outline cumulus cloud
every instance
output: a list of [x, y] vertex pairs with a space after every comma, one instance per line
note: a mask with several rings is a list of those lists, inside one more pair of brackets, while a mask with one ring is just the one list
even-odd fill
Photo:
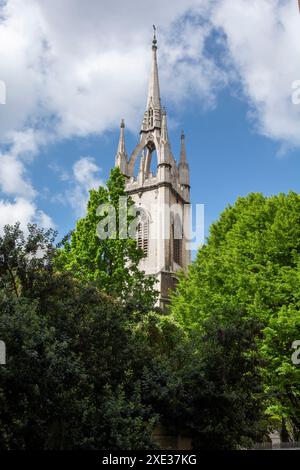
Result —
[[38, 152], [43, 139], [41, 135], [31, 129], [29, 129], [22, 131], [11, 131], [9, 134], [11, 144], [5, 154], [0, 152], [0, 190], [5, 194], [25, 197], [30, 200], [34, 198], [37, 194], [28, 177], [25, 164], [31, 161]]
[[45, 228], [49, 228], [54, 226], [54, 225], [50, 217], [42, 211], [38, 209], [34, 203], [23, 198], [17, 198], [12, 202], [0, 199], [0, 232], [2, 232], [4, 226], [8, 224], [11, 225], [17, 222], [20, 222], [22, 229], [25, 231], [28, 223], [36, 223], [40, 226]]
[[60, 196], [61, 199], [70, 204], [78, 216], [83, 216], [85, 211], [89, 195], [89, 190], [98, 188], [99, 186], [104, 184], [100, 176], [101, 169], [97, 165], [94, 158], [88, 156], [86, 157], [82, 157], [78, 160], [77, 160], [73, 166], [73, 178], [71, 183], [72, 187], [65, 192], [64, 196]]
[[[1, 125], [0, 135], [14, 128], [41, 123], [49, 128], [59, 138], [103, 132], [119, 123], [120, 114], [125, 112], [128, 126], [134, 127], [144, 105], [150, 58], [151, 24], [160, 21], [162, 53], [171, 60], [162, 61], [161, 68], [167, 84], [174, 59], [181, 62], [183, 49], [189, 57], [196, 60], [202, 52], [198, 49], [199, 41], [203, 44], [207, 30], [199, 25], [191, 30], [184, 28], [180, 33], [181, 53], [176, 45], [167, 44], [167, 37], [171, 32], [173, 22], [191, 8], [196, 8], [198, 15], [209, 2], [202, 0], [173, 0], [171, 9], [169, 1], [154, 0], [147, 12], [147, 27], [145, 23], [145, 4], [137, 0], [130, 0], [130, 15], [128, 11], [128, 3], [113, 0], [103, 6], [103, 2], [94, 0], [84, 3], [80, 0], [27, 0], [8, 0], [3, 10], [3, 18], [0, 24], [0, 42], [1, 72], [7, 85], [8, 102], [5, 111], [6, 117]], [[181, 64], [172, 80], [177, 82], [176, 97], [180, 95], [181, 88], [186, 89], [189, 79]], [[197, 84], [198, 90], [201, 86], [201, 79]], [[208, 65], [213, 69], [213, 61]], [[190, 85], [195, 80], [191, 76]], [[205, 82], [204, 91], [208, 88]]]
[[[298, 78], [300, 44], [298, 40], [299, 21], [296, 2], [291, 0], [174, 0], [171, 8], [169, 0], [153, 0], [145, 19], [145, 4], [137, 0], [126, 2], [113, 0], [103, 6], [103, 2], [94, 0], [84, 4], [81, 0], [8, 0], [2, 10], [0, 29], [1, 74], [7, 85], [8, 104], [0, 109], [0, 137], [8, 138], [12, 130], [41, 126], [58, 138], [102, 132], [115, 126], [119, 121], [120, 114], [126, 114], [128, 126], [134, 129], [144, 103], [150, 58], [149, 47], [150, 25], [159, 21], [160, 68], [163, 95], [176, 101], [197, 94], [203, 106], [214, 102], [217, 90], [226, 85], [231, 78], [230, 72], [219, 63], [213, 53], [207, 51], [207, 45], [217, 31], [225, 33], [224, 45], [228, 60], [235, 68], [262, 130], [271, 137], [298, 142], [297, 120], [298, 110], [291, 107], [291, 82]], [[274, 112], [282, 116], [279, 122], [274, 122]]]
[[213, 23], [226, 33], [227, 53], [236, 69], [242, 85], [244, 93], [250, 105], [251, 117], [258, 131], [271, 138], [291, 146], [300, 146], [300, 134], [299, 130], [300, 114], [300, 107], [292, 104], [292, 84], [295, 80], [300, 78], [300, 64], [299, 15], [297, 2], [292, 0], [226, 0], [221, 0], [217, 5], [212, 18]]
[[89, 189], [98, 187], [102, 183], [99, 177], [100, 168], [96, 164], [94, 158], [90, 157], [83, 157], [74, 164], [73, 169], [75, 180], [84, 188], [88, 190]]
[[[197, 99], [202, 110], [217, 105], [218, 92], [226, 86], [237, 88], [249, 104], [250, 125], [258, 132], [278, 141], [285, 146], [300, 146], [299, 120], [300, 106], [293, 105], [291, 99], [293, 81], [300, 78], [299, 14], [295, 0], [172, 0], [153, 0], [149, 8], [139, 0], [105, 2], [97, 0], [86, 2], [75, 0], [9, 0], [0, 4], [0, 35], [1, 79], [6, 83], [6, 106], [0, 106], [0, 142], [2, 146], [0, 158], [0, 185], [3, 193], [13, 197], [25, 197], [32, 202], [37, 195], [28, 177], [27, 168], [39, 152], [40, 146], [58, 140], [104, 132], [117, 126], [121, 116], [126, 117], [127, 128], [135, 130], [139, 124], [145, 100], [150, 61], [151, 23], [158, 23], [161, 85], [163, 97], [176, 103]], [[78, 181], [74, 195], [74, 205], [93, 181]], [[91, 179], [93, 161], [86, 163]], [[87, 178], [82, 167], [81, 178]]]
[[38, 208], [34, 200], [36, 199], [37, 193], [28, 177], [26, 164], [32, 161], [39, 150], [40, 146], [44, 141], [44, 136], [30, 129], [22, 131], [10, 131], [10, 140], [11, 144], [5, 153], [0, 153], [0, 190], [7, 198], [0, 198], [0, 229], [7, 224], [12, 224], [19, 221], [23, 229], [26, 229], [27, 223], [36, 223], [46, 228], [56, 226], [49, 216]]
[[13, 156], [8, 154], [0, 155], [0, 185], [1, 191], [7, 194], [17, 195], [22, 196], [29, 197], [30, 199], [36, 195], [36, 193], [30, 182], [26, 180], [25, 173], [25, 169], [23, 163], [19, 160]]
[[[128, 12], [128, 3], [115, 0], [105, 4], [94, 0], [84, 4], [81, 0], [27, 0], [8, 0], [1, 4], [0, 35], [1, 79], [5, 82], [7, 93], [6, 105], [0, 107], [0, 141], [2, 145], [0, 186], [3, 193], [11, 196], [26, 197], [31, 202], [37, 194], [28, 177], [27, 168], [37, 154], [40, 146], [51, 141], [103, 132], [119, 123], [120, 114], [126, 115], [127, 125], [131, 129], [135, 128], [145, 101], [146, 84], [149, 72], [151, 24], [156, 22], [158, 10], [161, 24], [161, 36], [166, 35], [174, 20], [196, 4], [198, 8], [208, 2], [200, 0], [173, 0], [171, 10], [169, 1], [154, 0], [152, 7], [147, 13], [147, 28], [145, 24], [145, 5], [137, 0], [130, 1], [130, 16]], [[86, 187], [95, 182], [78, 180], [73, 193], [73, 206], [86, 194]], [[183, 72], [178, 69], [176, 93], [180, 95], [180, 84], [186, 88]], [[170, 51], [166, 47], [165, 55], [170, 58]], [[166, 68], [172, 65], [172, 61], [166, 61]], [[90, 160], [88, 172], [93, 170]]]

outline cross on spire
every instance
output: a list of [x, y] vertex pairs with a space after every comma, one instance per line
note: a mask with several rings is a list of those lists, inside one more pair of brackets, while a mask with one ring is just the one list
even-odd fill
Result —
[[156, 33], [156, 27], [157, 26], [153, 25], [153, 36], [152, 47], [153, 47], [157, 48], [157, 44]]

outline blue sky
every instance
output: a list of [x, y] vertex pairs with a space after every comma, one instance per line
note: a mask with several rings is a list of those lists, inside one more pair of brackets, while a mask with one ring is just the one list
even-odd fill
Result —
[[[230, 1], [175, 0], [171, 11], [168, 2], [153, 1], [153, 8], [148, 18], [140, 2], [132, 0], [132, 14], [122, 14], [123, 2], [113, 0], [108, 8], [93, 0], [83, 9], [83, 3], [76, 0], [30, 1], [9, 0], [1, 3], [0, 38], [0, 80], [4, 80], [7, 88], [7, 104], [0, 107], [0, 226], [18, 219], [23, 223], [35, 221], [45, 226], [55, 225], [61, 236], [73, 228], [77, 218], [83, 214], [89, 188], [101, 184], [106, 180], [113, 165], [118, 141], [120, 118], [126, 118], [126, 147], [129, 154], [138, 141], [140, 125], [145, 107], [151, 54], [151, 24], [157, 23], [159, 44], [158, 54], [162, 101], [167, 109], [171, 142], [174, 155], [178, 158], [181, 128], [185, 129], [188, 158], [191, 173], [192, 203], [205, 203], [206, 235], [210, 225], [228, 204], [233, 204], [237, 197], [256, 190], [268, 195], [300, 189], [300, 106], [292, 103], [292, 83], [300, 77], [300, 22], [296, 0], [240, 0]], [[61, 21], [68, 15], [68, 22]]]
[[[279, 145], [268, 138], [255, 134], [247, 117], [247, 104], [231, 96], [229, 92], [223, 92], [218, 101], [218, 106], [213, 110], [200, 114], [197, 106], [187, 108], [180, 116], [182, 127], [178, 126], [170, 131], [173, 152], [178, 158], [179, 152], [181, 127], [185, 128], [187, 149], [191, 176], [191, 200], [193, 204], [201, 203], [205, 205], [205, 227], [207, 235], [210, 225], [228, 204], [233, 204], [238, 196], [242, 196], [254, 191], [269, 195], [291, 190], [300, 192], [300, 150], [290, 151], [282, 157], [278, 156]], [[119, 128], [99, 137], [77, 138], [55, 145], [51, 145], [44, 150], [43, 158], [36, 162], [32, 173], [33, 179], [40, 194], [47, 188], [47, 196], [41, 197], [39, 206], [55, 221], [62, 235], [74, 226], [74, 210], [66, 201], [64, 206], [60, 201], [49, 201], [48, 194], [62, 194], [68, 185], [68, 181], [60, 181], [56, 172], [48, 168], [54, 163], [62, 170], [68, 172], [74, 163], [84, 156], [94, 156], [97, 163], [101, 165], [100, 178], [106, 180], [113, 165], [119, 136]], [[136, 133], [126, 130], [127, 153], [133, 149], [139, 138], [138, 131]]]

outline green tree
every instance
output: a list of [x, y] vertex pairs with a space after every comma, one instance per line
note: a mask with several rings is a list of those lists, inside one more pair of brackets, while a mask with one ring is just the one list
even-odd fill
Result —
[[[299, 286], [300, 246], [300, 196], [292, 192], [270, 197], [265, 197], [261, 194], [252, 194], [238, 199], [234, 206], [229, 206], [221, 215], [218, 221], [212, 225], [206, 245], [200, 250], [186, 277], [182, 277], [172, 303], [172, 311], [178, 321], [189, 331], [202, 331], [205, 323], [216, 312], [221, 312], [221, 319], [225, 318], [228, 311], [243, 311], [245, 318], [257, 321], [261, 326], [261, 333], [257, 337], [261, 357], [266, 361], [263, 371], [265, 379], [265, 390], [273, 396], [267, 411], [270, 416], [270, 410], [277, 411], [277, 420], [284, 418], [292, 419], [296, 427], [295, 417], [298, 413], [298, 398], [295, 394], [295, 380], [298, 373], [292, 367], [290, 356], [292, 342], [297, 340], [300, 292]], [[284, 314], [288, 325], [284, 329], [279, 328]], [[292, 399], [287, 398], [287, 390], [292, 390]], [[282, 376], [282, 366], [285, 371]]]
[[167, 428], [171, 434], [189, 436], [192, 440], [193, 448], [202, 449], [233, 449], [245, 447], [262, 437], [265, 426], [263, 411], [265, 402], [261, 369], [261, 360], [255, 340], [260, 331], [260, 324], [255, 320], [245, 318], [241, 312], [227, 312], [226, 315], [214, 314], [203, 323], [201, 331], [186, 332], [170, 315], [147, 314], [135, 327], [135, 340], [136, 362], [133, 372], [134, 383], [140, 382], [144, 404], [155, 410], [159, 417], [159, 422]]
[[[129, 307], [143, 311], [149, 310], [155, 304], [156, 294], [154, 288], [154, 279], [146, 276], [138, 269], [138, 265], [143, 256], [143, 252], [137, 246], [136, 239], [128, 238], [126, 233], [122, 233], [122, 229], [119, 225], [119, 199], [126, 197], [125, 188], [125, 177], [121, 174], [119, 169], [115, 168], [111, 172], [110, 177], [105, 187], [100, 187], [96, 190], [91, 190], [87, 208], [87, 215], [78, 221], [75, 229], [64, 243], [58, 257], [57, 264], [59, 269], [70, 271], [76, 277], [83, 280], [93, 281], [102, 291], [122, 300]], [[97, 209], [104, 204], [110, 204], [114, 209], [116, 223], [114, 232], [114, 238], [100, 239], [97, 230], [97, 226], [103, 219], [108, 220], [108, 212], [97, 215]], [[126, 229], [136, 218], [130, 212], [134, 202], [128, 197], [126, 214], [127, 216]]]
[[187, 407], [188, 413], [186, 421], [190, 428], [190, 433], [193, 437], [193, 447], [207, 450], [212, 449], [225, 450], [245, 448], [262, 438], [265, 428], [263, 383], [261, 373], [261, 360], [255, 340], [256, 335], [260, 333], [260, 325], [256, 320], [248, 319], [239, 311], [228, 311], [217, 314], [213, 314], [203, 322], [201, 333], [195, 331], [192, 335], [194, 351], [193, 359], [186, 370], [186, 377], [184, 381], [188, 387], [186, 392], [190, 391], [190, 399]]
[[123, 305], [102, 293], [95, 286], [72, 278], [71, 273], [57, 273], [54, 266], [53, 234], [30, 225], [27, 237], [16, 227], [6, 227], [0, 241], [0, 338], [5, 341], [7, 349], [7, 365], [0, 368], [0, 449], [97, 449], [148, 448], [153, 445], [151, 435], [156, 416], [154, 410], [142, 402], [139, 382], [131, 383], [132, 372], [136, 359], [132, 326]]
[[268, 366], [264, 371], [265, 376], [266, 388], [269, 398], [268, 403], [267, 414], [273, 421], [275, 426], [279, 428], [281, 424], [282, 420], [287, 423], [289, 434], [296, 440], [300, 440], [300, 391], [299, 387], [300, 379], [300, 365], [293, 362], [292, 354], [296, 352], [292, 347], [293, 343], [300, 340], [300, 310], [294, 305], [288, 305], [281, 308], [276, 316], [272, 317], [264, 331], [264, 341], [262, 347], [262, 354]]

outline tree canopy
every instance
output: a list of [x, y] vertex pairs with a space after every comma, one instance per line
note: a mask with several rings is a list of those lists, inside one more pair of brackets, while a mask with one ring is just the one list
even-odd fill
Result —
[[[55, 245], [55, 232], [29, 225], [25, 235], [18, 225], [5, 227], [0, 239], [0, 337], [7, 346], [7, 365], [0, 368], [0, 449], [150, 449], [158, 446], [153, 437], [153, 430], [158, 422], [175, 434], [190, 436], [195, 449], [231, 449], [244, 448], [263, 438], [269, 430], [286, 423], [288, 432], [295, 437], [299, 437], [299, 367], [292, 362], [293, 343], [300, 339], [299, 291], [300, 229], [300, 196], [294, 193], [267, 198], [257, 193], [238, 199], [235, 205], [227, 208], [212, 228], [206, 244], [199, 252], [186, 275], [182, 274], [167, 314], [152, 310], [155, 300], [154, 282], [137, 269], [142, 253], [133, 239], [99, 239], [96, 231], [97, 225], [107, 214], [96, 211], [100, 204], [111, 203], [118, 214], [120, 197], [124, 197], [124, 177], [114, 169], [106, 186], [91, 192], [86, 217], [79, 220], [74, 231], [58, 249]], [[122, 229], [117, 223], [116, 234]]]
[[1, 282], [0, 289], [0, 337], [5, 341], [7, 349], [7, 365], [0, 369], [0, 395], [1, 399], [0, 420], [0, 449], [103, 448], [138, 448], [151, 446], [151, 434], [156, 414], [142, 404], [139, 383], [131, 384], [130, 376], [136, 356], [130, 324], [122, 305], [93, 286], [76, 280], [68, 273], [60, 273], [55, 270], [52, 231], [45, 232], [33, 226], [29, 226], [29, 233], [27, 237], [16, 227], [6, 227], [0, 241]]
[[[69, 238], [65, 239], [62, 247], [59, 251], [57, 258], [57, 263], [60, 270], [68, 270], [77, 278], [94, 282], [102, 291], [122, 300], [133, 308], [144, 312], [154, 306], [156, 297], [153, 278], [145, 275], [139, 270], [138, 265], [144, 254], [138, 247], [135, 239], [129, 237], [127, 233], [121, 233], [125, 230], [119, 225], [119, 204], [120, 198], [127, 198], [125, 229], [129, 227], [135, 217], [129, 212], [133, 205], [132, 199], [125, 194], [125, 178], [117, 167], [112, 170], [105, 188], [101, 186], [96, 190], [91, 190], [86, 215], [77, 222], [75, 230], [71, 233]], [[114, 238], [100, 239], [97, 230], [98, 224], [108, 216], [106, 211], [99, 214], [98, 209], [108, 204], [114, 209], [115, 219], [115, 229]]]
[[265, 197], [261, 194], [253, 194], [239, 198], [234, 206], [229, 206], [212, 226], [206, 245], [200, 250], [186, 277], [182, 277], [173, 299], [172, 311], [178, 321], [190, 331], [201, 330], [206, 320], [217, 314], [221, 321], [225, 321], [229, 311], [242, 311], [245, 319], [255, 320], [261, 325], [259, 333], [256, 337], [259, 346], [261, 358], [266, 362], [263, 368], [265, 390], [269, 397], [269, 405], [265, 413], [278, 422], [283, 416], [289, 419], [299, 432], [299, 394], [297, 384], [299, 380], [299, 370], [291, 363], [292, 343], [300, 337], [299, 321], [300, 277], [300, 197], [296, 192], [269, 197]]

